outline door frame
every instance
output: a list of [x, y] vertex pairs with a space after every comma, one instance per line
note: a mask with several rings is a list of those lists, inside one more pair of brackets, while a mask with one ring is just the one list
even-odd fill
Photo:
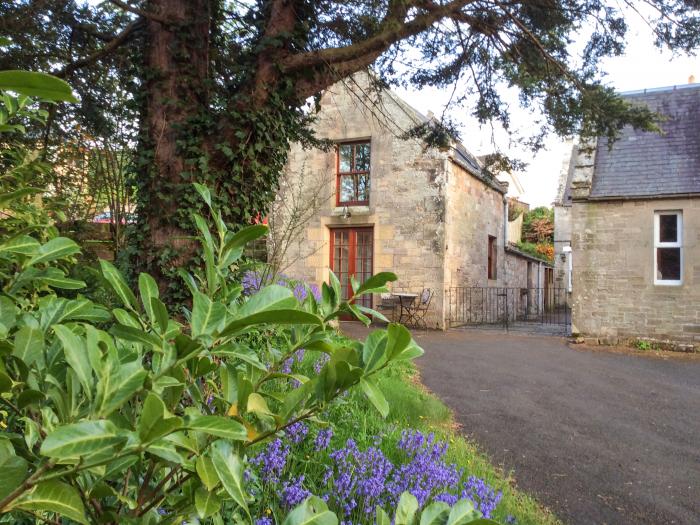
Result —
[[[357, 237], [357, 231], [372, 232], [370, 275], [374, 274], [374, 266], [375, 254], [374, 245], [375, 238], [373, 225], [363, 225], [359, 226], [349, 225], [343, 225], [337, 226], [333, 225], [329, 225], [330, 239], [329, 262], [329, 270], [334, 271], [333, 262], [334, 264], [335, 237], [334, 230], [348, 230], [350, 235], [348, 257], [348, 283], [347, 281], [348, 290], [352, 290], [349, 279], [351, 275], [356, 275], [356, 269], [355, 265], [356, 259]], [[373, 293], [369, 299], [369, 307], [372, 308], [374, 303]]]

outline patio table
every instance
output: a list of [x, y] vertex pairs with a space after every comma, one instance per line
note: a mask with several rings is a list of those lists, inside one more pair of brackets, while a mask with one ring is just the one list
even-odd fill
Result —
[[391, 296], [398, 298], [398, 303], [400, 310], [399, 318], [397, 322], [401, 323], [404, 317], [404, 313], [409, 320], [410, 318], [409, 307], [412, 306], [415, 301], [420, 295], [416, 293], [392, 293]]

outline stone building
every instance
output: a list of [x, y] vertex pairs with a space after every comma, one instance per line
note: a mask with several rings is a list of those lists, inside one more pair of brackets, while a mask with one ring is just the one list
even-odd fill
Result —
[[570, 161], [570, 169], [562, 172], [565, 187], [560, 200], [556, 239], [570, 238], [573, 258], [573, 331], [600, 338], [607, 342], [640, 338], [694, 342], [700, 340], [700, 84], [679, 86], [624, 94], [625, 99], [634, 104], [644, 104], [664, 116], [661, 133], [651, 133], [625, 128], [619, 140], [610, 147], [606, 139], [575, 146]]
[[[358, 74], [329, 88], [320, 99], [320, 111], [314, 124], [317, 137], [331, 140], [334, 146], [328, 150], [303, 148], [299, 143], [292, 146], [280, 199], [287, 200], [290, 192], [298, 194], [298, 204], [310, 216], [284, 254], [282, 266], [288, 275], [317, 283], [328, 281], [330, 268], [339, 276], [345, 293], [352, 273], [360, 280], [380, 271], [395, 271], [399, 279], [391, 290], [418, 293], [428, 287], [435, 293], [428, 315], [429, 327], [445, 328], [451, 311], [447, 290], [459, 287], [496, 287], [527, 279], [527, 257], [506, 250], [507, 186], [487, 174], [475, 157], [457, 140], [444, 149], [429, 147], [421, 138], [406, 138], [406, 131], [431, 122], [389, 90], [373, 90], [367, 75]], [[531, 265], [531, 282], [541, 281], [544, 267]], [[295, 213], [287, 211], [285, 219], [277, 222], [283, 227]], [[525, 260], [524, 266], [514, 263], [511, 259]], [[381, 298], [375, 296], [372, 300], [376, 306]]]

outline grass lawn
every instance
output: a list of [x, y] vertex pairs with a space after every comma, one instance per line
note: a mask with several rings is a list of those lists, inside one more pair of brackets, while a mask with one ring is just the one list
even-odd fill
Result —
[[[361, 449], [372, 445], [376, 436], [382, 436], [384, 444], [396, 443], [405, 427], [434, 433], [438, 439], [449, 443], [447, 458], [472, 475], [482, 478], [495, 489], [503, 492], [503, 497], [492, 517], [503, 524], [508, 516], [515, 516], [519, 525], [539, 525], [560, 523], [552, 513], [542, 508], [535, 499], [517, 490], [509, 474], [493, 466], [485, 455], [479, 451], [478, 446], [458, 434], [451, 410], [420, 384], [416, 367], [412, 363], [396, 364], [384, 372], [379, 384], [390, 405], [390, 413], [385, 421], [357, 389], [333, 405], [328, 419], [333, 422], [335, 432], [334, 443], [339, 444], [352, 437]], [[382, 449], [388, 458], [401, 452], [383, 444]]]

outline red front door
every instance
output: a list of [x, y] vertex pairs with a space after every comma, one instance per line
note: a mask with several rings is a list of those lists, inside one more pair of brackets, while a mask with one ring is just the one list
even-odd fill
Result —
[[[341, 286], [343, 299], [348, 299], [352, 292], [349, 278], [353, 275], [360, 284], [372, 275], [373, 261], [373, 228], [364, 228], [339, 228], [331, 230], [330, 263], [331, 269], [339, 279]], [[372, 294], [359, 298], [358, 304], [368, 307], [372, 306]]]

